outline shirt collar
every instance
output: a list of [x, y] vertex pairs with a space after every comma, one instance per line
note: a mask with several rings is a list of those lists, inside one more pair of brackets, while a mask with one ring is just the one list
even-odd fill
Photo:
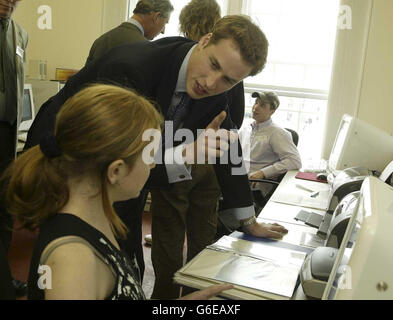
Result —
[[144, 29], [142, 25], [136, 20], [132, 18], [129, 18], [127, 22], [132, 24], [136, 26], [141, 32], [144, 36]]
[[258, 123], [255, 121], [251, 123], [251, 126], [253, 130], [257, 130], [271, 125], [272, 124], [272, 120], [270, 117], [270, 119], [260, 123]]
[[185, 57], [179, 71], [178, 79], [176, 85], [175, 92], [186, 92], [186, 78], [187, 70], [189, 62], [190, 57], [192, 52], [197, 45], [196, 43], [189, 51]]

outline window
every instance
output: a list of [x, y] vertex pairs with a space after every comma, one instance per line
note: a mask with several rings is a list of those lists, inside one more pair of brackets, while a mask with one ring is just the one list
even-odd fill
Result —
[[250, 95], [254, 90], [269, 91], [274, 91], [280, 96], [280, 106], [273, 116], [273, 120], [282, 126], [296, 130], [299, 135], [299, 143], [298, 148], [304, 162], [320, 158], [322, 149], [322, 137], [324, 128], [328, 94], [333, 56], [339, 4], [339, 0], [243, 0], [243, 13], [248, 14], [263, 30], [269, 41], [269, 49], [267, 65], [259, 75], [245, 79], [246, 99], [246, 118], [243, 125], [251, 123], [251, 109], [254, 102]]

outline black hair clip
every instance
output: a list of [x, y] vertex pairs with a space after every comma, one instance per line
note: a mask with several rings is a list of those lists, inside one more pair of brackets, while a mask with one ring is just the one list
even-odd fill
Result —
[[46, 157], [50, 158], [54, 158], [58, 157], [62, 155], [62, 153], [57, 144], [55, 136], [53, 134], [49, 134], [45, 136], [40, 140], [40, 148], [42, 152]]

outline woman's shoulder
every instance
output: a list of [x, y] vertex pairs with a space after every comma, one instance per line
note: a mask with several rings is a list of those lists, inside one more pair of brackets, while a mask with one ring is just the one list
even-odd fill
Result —
[[[95, 262], [95, 255], [94, 251], [90, 246], [86, 245], [84, 241], [79, 241], [75, 239], [76, 237], [62, 237], [55, 240], [48, 244], [43, 253], [44, 254], [48, 249], [51, 251], [46, 260], [46, 264], [51, 264], [56, 265], [53, 262], [63, 261], [65, 266], [66, 265], [82, 267], [82, 263], [87, 263], [91, 264]], [[62, 243], [61, 242], [65, 240], [72, 240]], [[50, 248], [55, 247], [51, 250]]]
[[[45, 262], [46, 269], [50, 271], [51, 276], [52, 288], [46, 291], [46, 299], [95, 299], [97, 294], [96, 291], [96, 284], [99, 278], [98, 269], [98, 260], [92, 248], [82, 242], [76, 241], [72, 241], [55, 246], [48, 256]], [[60, 241], [65, 239], [60, 238], [51, 242], [48, 247], [56, 245]]]

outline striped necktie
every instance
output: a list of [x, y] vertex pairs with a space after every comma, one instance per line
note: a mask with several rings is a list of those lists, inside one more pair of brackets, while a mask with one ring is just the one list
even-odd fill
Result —
[[188, 94], [183, 92], [181, 98], [179, 102], [176, 106], [170, 108], [167, 115], [167, 119], [165, 120], [172, 120], [173, 122], [173, 128], [175, 131], [179, 128], [187, 113], [188, 108], [190, 100], [190, 98]]

